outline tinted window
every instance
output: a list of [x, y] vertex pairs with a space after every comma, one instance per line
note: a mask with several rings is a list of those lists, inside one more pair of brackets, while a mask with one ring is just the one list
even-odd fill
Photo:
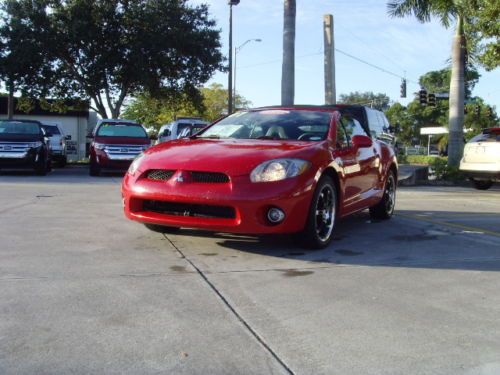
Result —
[[18, 134], [39, 135], [40, 133], [40, 127], [38, 123], [25, 122], [11, 121], [0, 121], [0, 134]]
[[349, 144], [352, 137], [356, 135], [362, 135], [367, 136], [367, 134], [365, 130], [361, 125], [358, 120], [355, 119], [347, 116], [342, 116], [341, 121], [342, 126], [345, 130], [347, 136], [347, 140]]
[[139, 125], [121, 124], [107, 123], [103, 123], [99, 128], [96, 135], [102, 137], [137, 137], [141, 138], [142, 137], [146, 138], [147, 135], [143, 128]]
[[269, 110], [253, 111], [244, 111], [236, 113], [224, 119], [198, 134], [198, 136], [203, 137], [247, 139], [281, 139], [307, 141], [320, 141], [325, 139], [328, 132], [332, 113], [308, 110], [292, 110], [270, 109]]
[[61, 134], [57, 126], [43, 125], [42, 126], [42, 127], [45, 131], [47, 136], [59, 135]]

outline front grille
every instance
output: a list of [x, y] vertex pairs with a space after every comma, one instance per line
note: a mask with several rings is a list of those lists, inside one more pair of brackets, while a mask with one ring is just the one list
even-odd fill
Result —
[[151, 180], [160, 181], [166, 181], [170, 179], [175, 172], [175, 170], [149, 170], [146, 174], [147, 178]]
[[25, 152], [29, 150], [30, 148], [30, 144], [26, 142], [0, 142], [0, 152], [4, 153], [9, 152], [15, 153], [18, 152]]
[[173, 202], [150, 200], [143, 200], [143, 210], [163, 214], [178, 216], [180, 216], [210, 218], [216, 218], [233, 219], [237, 216], [234, 207], [224, 206], [217, 206], [194, 204]]
[[222, 173], [212, 172], [205, 172], [193, 171], [189, 173], [191, 173], [191, 177], [193, 182], [204, 183], [225, 183], [229, 182], [229, 178], [226, 174]]

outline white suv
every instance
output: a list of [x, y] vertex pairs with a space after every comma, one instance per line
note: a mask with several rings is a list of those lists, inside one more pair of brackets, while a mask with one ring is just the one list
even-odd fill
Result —
[[179, 117], [176, 121], [162, 126], [158, 134], [158, 139], [157, 143], [160, 143], [192, 135], [196, 133], [208, 125], [208, 122], [203, 121], [199, 118]]
[[494, 181], [500, 181], [500, 128], [491, 128], [483, 130], [483, 132], [473, 138], [465, 145], [464, 154], [460, 164], [460, 170], [469, 178], [473, 181], [474, 185], [477, 189], [484, 190], [488, 189], [493, 185]]
[[47, 122], [43, 121], [42, 126], [47, 136], [50, 140], [50, 145], [52, 152], [52, 159], [57, 162], [59, 167], [63, 167], [67, 164], [66, 140], [70, 140], [71, 136], [66, 137], [64, 133], [61, 125], [57, 123]]

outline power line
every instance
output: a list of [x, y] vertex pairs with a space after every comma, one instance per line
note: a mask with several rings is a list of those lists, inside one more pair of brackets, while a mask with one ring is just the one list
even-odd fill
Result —
[[[335, 48], [335, 52], [336, 51], [346, 56], [364, 64], [383, 72], [390, 75], [397, 77], [401, 79], [406, 79], [407, 82], [413, 83], [417, 85], [421, 85], [417, 82], [402, 76], [399, 74], [393, 72], [364, 60], [337, 48]], [[280, 59], [275, 59], [277, 60], [272, 60], [255, 64], [243, 66], [240, 68], [248, 68], [265, 65], [276, 63], [283, 61]], [[295, 57], [296, 59], [313, 56], [323, 54], [323, 52], [314, 52], [316, 53], [311, 53]]]

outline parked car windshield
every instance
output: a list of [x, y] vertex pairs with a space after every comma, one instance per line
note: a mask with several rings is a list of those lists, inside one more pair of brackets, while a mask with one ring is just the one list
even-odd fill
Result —
[[249, 111], [244, 111], [238, 112], [224, 119], [198, 134], [197, 136], [201, 138], [225, 138], [248, 139], [280, 139], [306, 141], [320, 141], [325, 139], [328, 133], [331, 119], [331, 113], [318, 111], [306, 110], [294, 110], [270, 109], [269, 110]]
[[45, 131], [47, 136], [51, 137], [49, 136], [59, 135], [61, 134], [57, 126], [49, 125], [42, 125], [42, 127]]
[[17, 134], [36, 135], [40, 135], [40, 128], [38, 123], [31, 122], [9, 121], [0, 121], [0, 134]]
[[147, 138], [147, 134], [141, 125], [136, 125], [130, 124], [110, 123], [102, 123], [97, 132], [96, 136], [103, 137], [126, 137], [143, 138]]

